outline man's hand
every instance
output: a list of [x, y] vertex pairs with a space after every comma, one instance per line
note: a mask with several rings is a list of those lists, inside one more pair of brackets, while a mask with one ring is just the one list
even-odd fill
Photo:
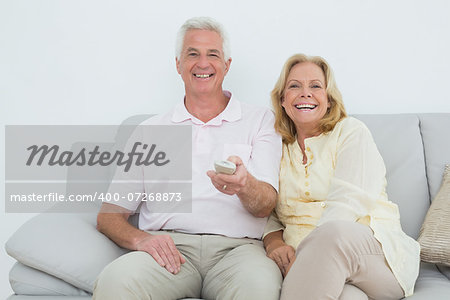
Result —
[[283, 240], [282, 235], [282, 231], [276, 231], [278, 232], [273, 232], [267, 235], [264, 239], [264, 245], [266, 249], [267, 256], [273, 260], [278, 266], [283, 276], [285, 278], [296, 258], [295, 249], [291, 246], [286, 244]]
[[236, 164], [236, 171], [233, 175], [219, 174], [214, 171], [208, 171], [207, 174], [215, 188], [225, 194], [232, 195], [236, 194], [238, 196], [246, 210], [256, 217], [261, 218], [269, 216], [276, 203], [277, 193], [273, 186], [263, 181], [258, 180], [249, 173], [240, 158], [236, 156], [231, 156], [227, 159]]
[[248, 173], [240, 157], [236, 156], [231, 156], [226, 160], [233, 162], [236, 166], [236, 170], [234, 174], [230, 175], [225, 174], [217, 173], [211, 170], [206, 173], [210, 178], [212, 183], [216, 189], [225, 194], [232, 195], [239, 193], [245, 186], [247, 182]]
[[153, 257], [158, 264], [167, 269], [170, 273], [177, 274], [180, 270], [180, 265], [185, 263], [185, 259], [177, 249], [172, 239], [169, 235], [152, 235], [144, 231], [140, 230], [128, 223], [128, 219], [131, 214], [131, 212], [117, 205], [107, 203], [103, 203], [97, 218], [97, 229], [120, 246], [127, 249], [147, 252]]
[[172, 239], [169, 235], [152, 235], [148, 234], [148, 236], [142, 239], [136, 243], [136, 250], [146, 252], [150, 254], [155, 260], [158, 264], [167, 269], [170, 273], [177, 274], [180, 270], [181, 264], [185, 263], [185, 259], [178, 250], [175, 245]]

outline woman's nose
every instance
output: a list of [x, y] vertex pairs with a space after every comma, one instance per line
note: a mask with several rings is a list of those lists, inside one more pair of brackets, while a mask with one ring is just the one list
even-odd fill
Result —
[[302, 88], [300, 92], [300, 96], [305, 98], [309, 98], [313, 96], [312, 95], [310, 89], [306, 88]]

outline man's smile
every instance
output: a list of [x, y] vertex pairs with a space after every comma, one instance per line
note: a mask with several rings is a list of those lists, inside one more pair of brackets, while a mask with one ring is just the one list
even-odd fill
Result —
[[196, 73], [192, 74], [197, 78], [209, 78], [213, 76], [215, 74], [194, 74]]

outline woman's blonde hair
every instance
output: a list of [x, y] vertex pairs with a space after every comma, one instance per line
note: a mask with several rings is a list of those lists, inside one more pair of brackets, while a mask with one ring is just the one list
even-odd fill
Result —
[[331, 68], [325, 59], [319, 56], [309, 56], [302, 54], [295, 54], [288, 59], [284, 65], [277, 82], [271, 93], [271, 98], [272, 104], [275, 114], [275, 128], [277, 132], [281, 134], [284, 143], [289, 144], [296, 140], [296, 128], [294, 123], [289, 117], [282, 106], [282, 102], [284, 95], [287, 79], [292, 68], [299, 63], [310, 62], [321, 68], [325, 76], [325, 82], [328, 99], [330, 106], [321, 121], [319, 127], [322, 134], [331, 131], [338, 122], [347, 116], [341, 94], [337, 87], [333, 72]]

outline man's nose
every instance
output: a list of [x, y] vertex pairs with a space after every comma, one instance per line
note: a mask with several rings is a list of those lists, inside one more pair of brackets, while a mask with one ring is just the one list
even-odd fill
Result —
[[208, 59], [206, 55], [201, 55], [200, 54], [199, 59], [197, 63], [197, 66], [201, 68], [205, 68], [209, 66], [209, 64]]

